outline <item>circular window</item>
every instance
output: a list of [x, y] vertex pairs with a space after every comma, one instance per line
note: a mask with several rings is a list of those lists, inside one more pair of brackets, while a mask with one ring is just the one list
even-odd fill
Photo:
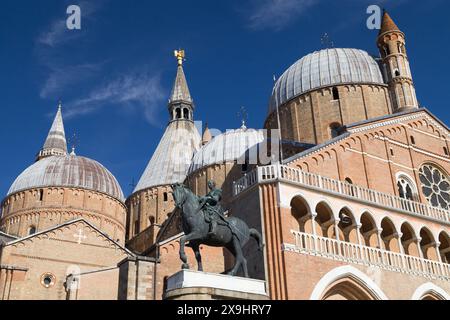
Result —
[[52, 274], [48, 273], [41, 275], [41, 283], [44, 287], [48, 288], [52, 287], [55, 283], [55, 276]]
[[431, 165], [424, 165], [419, 171], [420, 176], [420, 180], [422, 184], [422, 190], [427, 200], [433, 207], [437, 207], [442, 208], [448, 210], [450, 207], [450, 183], [447, 177], [440, 170], [435, 167]]

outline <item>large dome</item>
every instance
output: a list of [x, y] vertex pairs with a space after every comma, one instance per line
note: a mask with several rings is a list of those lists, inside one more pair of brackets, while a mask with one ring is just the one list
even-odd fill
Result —
[[337, 85], [354, 83], [363, 84], [385, 84], [378, 63], [367, 52], [356, 49], [343, 49], [334, 48], [314, 52], [302, 58], [295, 63], [279, 78], [274, 87], [269, 107], [269, 114], [276, 110], [276, 108], [292, 99], [309, 91], [323, 87]]
[[9, 190], [8, 195], [31, 188], [48, 187], [67, 187], [82, 188], [104, 193], [122, 201], [125, 199], [121, 188], [115, 177], [103, 166], [92, 159], [71, 155], [69, 156], [52, 156], [41, 160], [28, 167], [15, 181]]
[[260, 143], [264, 141], [264, 134], [262, 130], [248, 129], [244, 127], [236, 130], [229, 130], [226, 132], [213, 138], [209, 143], [204, 146], [194, 155], [192, 163], [189, 170], [190, 173], [207, 166], [215, 164], [221, 164], [237, 160], [246, 155], [247, 151]]

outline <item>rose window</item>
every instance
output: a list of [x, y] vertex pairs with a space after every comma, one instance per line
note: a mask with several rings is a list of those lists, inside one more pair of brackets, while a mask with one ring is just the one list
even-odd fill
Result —
[[419, 170], [420, 176], [420, 180], [422, 184], [422, 189], [423, 193], [430, 204], [434, 207], [438, 207], [449, 210], [450, 206], [450, 183], [447, 177], [438, 169], [430, 165], [425, 165]]

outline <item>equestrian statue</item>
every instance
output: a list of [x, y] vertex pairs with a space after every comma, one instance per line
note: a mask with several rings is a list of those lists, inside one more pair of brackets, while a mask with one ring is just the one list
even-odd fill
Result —
[[252, 236], [257, 242], [259, 250], [263, 250], [262, 235], [255, 229], [250, 229], [244, 221], [235, 217], [225, 217], [223, 208], [220, 204], [222, 197], [222, 190], [217, 188], [212, 180], [208, 182], [209, 193], [203, 197], [196, 196], [189, 188], [184, 185], [179, 183], [172, 185], [174, 199], [176, 207], [180, 209], [184, 234], [180, 240], [180, 258], [183, 262], [182, 269], [189, 269], [185, 248], [186, 242], [193, 249], [198, 265], [198, 270], [203, 272], [202, 259], [200, 252], [200, 245], [204, 245], [216, 247], [225, 247], [235, 256], [235, 265], [228, 274], [234, 276], [238, 273], [240, 266], [243, 270], [244, 276], [248, 279], [248, 274], [247, 261], [243, 254], [243, 248]]

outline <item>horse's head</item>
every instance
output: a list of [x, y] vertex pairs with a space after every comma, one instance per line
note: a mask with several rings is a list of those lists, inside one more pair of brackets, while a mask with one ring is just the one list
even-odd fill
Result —
[[174, 201], [177, 208], [181, 208], [185, 202], [186, 200], [186, 193], [185, 186], [179, 183], [176, 183], [172, 185]]

